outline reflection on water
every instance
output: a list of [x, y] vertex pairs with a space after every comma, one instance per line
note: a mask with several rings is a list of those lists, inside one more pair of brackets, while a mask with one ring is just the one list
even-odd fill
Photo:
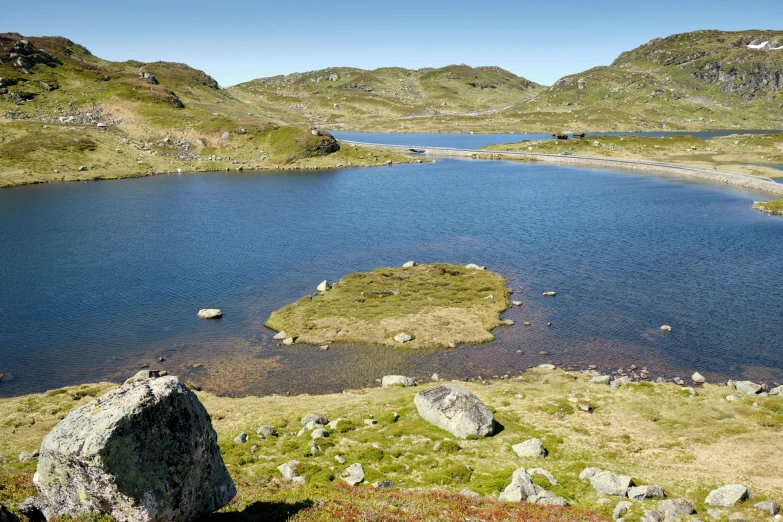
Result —
[[[686, 376], [696, 369], [711, 379], [746, 376], [783, 381], [783, 354], [777, 348], [783, 335], [783, 280], [783, 221], [749, 209], [759, 194], [709, 185], [623, 173], [506, 162], [443, 160], [436, 163], [300, 174], [214, 173], [89, 183], [20, 187], [0, 192], [0, 374], [0, 396], [22, 394], [82, 382], [123, 379], [145, 365], [164, 369], [222, 394], [321, 393], [368, 385], [384, 374], [399, 373], [427, 379], [434, 371], [446, 378], [500, 375], [546, 362], [574, 366], [647, 366], [653, 374]], [[505, 275], [523, 306], [505, 312], [517, 325], [497, 329], [495, 342], [446, 350], [412, 350], [346, 345], [324, 351], [308, 346], [279, 347], [263, 324], [271, 311], [312, 292], [319, 281], [381, 266], [399, 265], [411, 258], [419, 262], [480, 263]], [[195, 313], [202, 307], [221, 307], [223, 320], [199, 321]], [[659, 332], [661, 323], [675, 327], [669, 335]], [[540, 296], [549, 289], [559, 292], [555, 299]]]

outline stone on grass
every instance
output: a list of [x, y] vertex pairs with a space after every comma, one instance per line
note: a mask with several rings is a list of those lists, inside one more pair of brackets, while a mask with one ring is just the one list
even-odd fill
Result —
[[382, 378], [382, 387], [399, 386], [406, 387], [415, 386], [416, 384], [415, 380], [412, 378], [400, 375], [387, 375]]
[[417, 266], [417, 263], [414, 261], [408, 261], [401, 266], [404, 268], [409, 268]]
[[612, 380], [611, 376], [607, 375], [599, 375], [591, 378], [590, 382], [592, 383], [596, 383], [609, 385], [610, 384]]
[[39, 455], [39, 450], [28, 452], [23, 452], [19, 454], [18, 459], [18, 463], [28, 463], [38, 459]]
[[478, 493], [466, 488], [463, 488], [460, 492], [461, 495], [471, 498], [477, 498], [481, 496]]
[[351, 485], [355, 486], [362, 483], [364, 480], [364, 472], [363, 468], [360, 463], [355, 463], [348, 467], [340, 476], [345, 482]]
[[643, 522], [663, 522], [664, 518], [658, 511], [652, 510], [646, 510], [642, 519], [640, 520]]
[[728, 518], [729, 522], [745, 522], [746, 520], [744, 516], [738, 513], [732, 513], [734, 514], [730, 514]]
[[762, 386], [751, 381], [734, 381], [733, 385], [737, 392], [750, 395], [756, 395], [762, 391]]
[[400, 332], [394, 336], [394, 340], [397, 342], [401, 343], [405, 343], [410, 341], [414, 338], [412, 336], [404, 332]]
[[389, 488], [393, 487], [394, 483], [391, 481], [377, 481], [372, 483], [373, 488]]
[[203, 309], [199, 310], [198, 314], [198, 318], [205, 319], [216, 319], [222, 317], [222, 312], [220, 309], [216, 309]]
[[498, 500], [504, 502], [518, 502], [525, 500], [538, 494], [542, 489], [534, 483], [532, 479], [524, 468], [519, 468], [513, 473], [511, 482], [499, 496]]
[[581, 471], [578, 479], [582, 480], [586, 480], [590, 479], [602, 471], [600, 468], [594, 467], [588, 467]]
[[476, 264], [470, 263], [465, 266], [465, 268], [469, 269], [480, 270], [484, 270], [487, 268], [484, 266], [480, 266]]
[[670, 499], [659, 501], [657, 505], [658, 509], [666, 520], [677, 520], [682, 517], [694, 513], [694, 507], [690, 501], [683, 499]]
[[604, 470], [597, 473], [589, 479], [594, 490], [600, 493], [605, 493], [614, 496], [625, 497], [629, 489], [633, 484], [631, 477], [626, 475], [622, 475], [609, 471]]
[[327, 438], [329, 435], [329, 431], [326, 430], [322, 428], [318, 428], [320, 429], [314, 429], [311, 434], [311, 439]]
[[620, 386], [629, 384], [632, 382], [629, 376], [622, 376], [611, 381], [610, 386], [610, 387], [615, 388], [620, 387]]
[[696, 384], [703, 384], [706, 382], [706, 378], [698, 372], [696, 372], [691, 376], [691, 380]]
[[286, 346], [292, 346], [295, 342], [294, 338], [290, 337], [287, 337], [287, 338], [283, 340], [282, 344]]
[[706, 498], [705, 502], [713, 507], [731, 507], [738, 503], [751, 497], [750, 491], [745, 486], [737, 484], [721, 486], [720, 487], [710, 492]]
[[340, 464], [345, 464], [346, 462], [346, 461], [342, 456], [338, 455], [335, 456], [335, 461], [336, 461]]
[[759, 510], [769, 513], [772, 517], [778, 514], [780, 510], [780, 506], [779, 503], [773, 500], [766, 500], [754, 504], [754, 507]]
[[322, 425], [326, 425], [330, 422], [324, 415], [310, 413], [301, 418], [301, 422], [302, 426], [307, 426], [310, 422]]
[[664, 490], [660, 486], [654, 485], [644, 485], [630, 488], [627, 493], [628, 498], [634, 500], [657, 499], [662, 499], [666, 497]]
[[73, 518], [102, 513], [122, 522], [143, 522], [160, 520], [185, 522], [210, 514], [226, 505], [236, 494], [235, 486], [224, 464], [209, 415], [195, 394], [173, 376], [160, 377], [158, 371], [141, 371], [121, 386], [70, 413], [43, 440], [34, 483], [42, 495], [34, 503], [46, 518], [67, 516]]
[[783, 395], [783, 385], [770, 389], [772, 390], [769, 391], [769, 395]]
[[707, 515], [711, 517], [712, 519], [716, 520], [720, 520], [724, 517], [723, 516], [720, 511], [711, 508], [707, 510]]
[[317, 291], [321, 293], [324, 293], [332, 288], [332, 286], [327, 280], [323, 280], [317, 287]]
[[729, 402], [735, 402], [740, 400], [741, 399], [737, 396], [732, 394], [725, 396], [725, 400], [726, 400]]
[[612, 514], [612, 519], [617, 520], [623, 517], [633, 505], [630, 501], [620, 501], [615, 507]]
[[533, 438], [512, 446], [512, 450], [521, 458], [542, 458], [547, 456], [547, 451], [539, 439]]
[[257, 433], [258, 436], [263, 439], [265, 438], [278, 436], [276, 428], [270, 425], [263, 425], [258, 428]]
[[241, 433], [236, 437], [235, 436], [234, 442], [238, 444], [242, 444], [248, 441], [248, 436], [245, 432]]
[[471, 392], [463, 388], [453, 385], [441, 385], [416, 394], [414, 401], [419, 414], [423, 419], [447, 431], [458, 438], [477, 437], [485, 437], [494, 433], [495, 427], [494, 416], [487, 406], [483, 403]]
[[292, 481], [295, 477], [299, 476], [298, 469], [300, 465], [300, 462], [295, 460], [291, 460], [277, 467], [277, 468], [281, 473], [284, 479], [288, 481]]
[[527, 470], [528, 474], [532, 476], [539, 475], [543, 476], [548, 479], [551, 485], [555, 486], [559, 485], [558, 481], [555, 478], [550, 472], [544, 469], [540, 468], [533, 468]]
[[291, 483], [292, 482], [301, 486], [304, 486], [306, 483], [306, 478], [303, 476], [296, 476], [291, 479]]

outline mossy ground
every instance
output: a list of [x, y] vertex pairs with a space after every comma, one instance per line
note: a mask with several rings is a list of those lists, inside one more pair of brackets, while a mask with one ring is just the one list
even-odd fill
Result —
[[392, 338], [403, 331], [413, 337], [404, 347], [446, 346], [450, 343], [478, 343], [493, 340], [490, 330], [499, 325], [499, 314], [508, 307], [507, 291], [503, 277], [488, 271], [447, 264], [434, 264], [402, 268], [380, 268], [368, 273], [354, 273], [344, 277], [323, 295], [303, 298], [272, 313], [265, 325], [277, 331], [284, 331], [299, 342], [319, 345], [337, 342], [354, 342], [395, 346], [403, 346]]
[[[586, 375], [535, 368], [521, 375], [484, 384], [462, 383], [493, 409], [503, 430], [489, 439], [460, 440], [420, 419], [413, 403], [415, 393], [425, 388], [374, 388], [320, 396], [226, 398], [198, 392], [211, 416], [228, 469], [237, 483], [239, 494], [223, 512], [267, 520], [286, 520], [285, 513], [297, 515], [291, 520], [399, 520], [452, 520], [460, 510], [482, 509], [481, 513], [502, 512], [506, 507], [447, 496], [466, 488], [495, 499], [517, 467], [541, 467], [551, 472], [562, 486], [552, 486], [540, 475], [533, 479], [541, 486], [567, 498], [576, 508], [548, 512], [525, 506], [509, 519], [590, 520], [583, 510], [588, 508], [608, 518], [617, 499], [605, 506], [595, 503], [601, 497], [577, 477], [585, 466], [595, 466], [631, 475], [638, 484], [661, 484], [670, 498], [687, 498], [695, 504], [700, 519], [708, 509], [703, 500], [711, 489], [727, 483], [747, 484], [758, 500], [783, 498], [783, 462], [773, 456], [783, 454], [783, 397], [742, 397], [733, 403], [725, 400], [731, 389], [706, 384], [693, 394], [675, 385], [646, 383], [616, 388], [590, 382]], [[0, 454], [9, 460], [0, 469], [0, 502], [13, 506], [33, 491], [31, 480], [36, 464], [13, 463], [19, 452], [37, 448], [45, 434], [72, 409], [109, 390], [112, 384], [78, 386], [37, 395], [0, 400]], [[309, 435], [297, 437], [301, 417], [312, 412], [350, 420], [318, 444], [323, 451], [309, 457]], [[337, 486], [339, 473], [353, 462], [362, 462], [368, 482], [390, 479], [401, 492], [373, 491], [367, 484], [356, 489]], [[510, 446], [532, 437], [540, 438], [550, 453], [545, 459], [518, 459]], [[299, 488], [283, 481], [275, 467], [293, 458], [302, 462], [308, 485]], [[743, 513], [749, 521], [761, 519], [749, 501], [723, 513]], [[254, 433], [262, 423], [276, 426], [280, 436], [260, 440]], [[634, 502], [631, 519], [637, 519], [654, 502]], [[251, 436], [246, 444], [236, 444], [232, 439], [243, 430]], [[592, 414], [575, 407], [573, 400], [591, 405]], [[344, 466], [334, 461], [337, 454], [348, 460]], [[379, 421], [372, 427], [363, 423], [369, 417]]]
[[758, 202], [754, 203], [753, 207], [763, 212], [773, 215], [783, 215], [783, 199], [778, 200], [762, 202]]

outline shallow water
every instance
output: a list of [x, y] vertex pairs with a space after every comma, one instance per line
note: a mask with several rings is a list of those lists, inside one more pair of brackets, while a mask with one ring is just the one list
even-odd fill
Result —
[[[571, 365], [646, 365], [654, 373], [685, 376], [697, 369], [709, 378], [742, 377], [783, 381], [783, 320], [783, 220], [751, 209], [756, 193], [653, 176], [532, 164], [447, 159], [435, 163], [309, 173], [226, 173], [175, 175], [113, 181], [25, 186], [0, 191], [0, 369], [0, 396], [18, 395], [81, 382], [124, 379], [147, 363], [224, 394], [323, 393], [371, 384], [384, 374], [399, 373], [425, 378], [435, 371], [448, 378], [499, 374], [550, 361]], [[518, 325], [495, 330], [497, 340], [486, 345], [418, 351], [359, 346], [335, 346], [325, 352], [307, 346], [279, 347], [263, 324], [271, 311], [313, 291], [320, 281], [380, 266], [399, 265], [410, 259], [420, 262], [480, 263], [506, 276], [524, 304], [505, 313]], [[202, 307], [221, 307], [224, 319], [204, 322], [195, 316]], [[664, 323], [675, 327], [668, 336], [657, 329]], [[554, 299], [540, 296], [549, 289], [559, 293]]]
[[[465, 134], [443, 133], [376, 133], [329, 130], [339, 140], [344, 140], [389, 145], [400, 145], [428, 147], [442, 147], [466, 149], [475, 149], [490, 145], [519, 142], [526, 140], [541, 140], [552, 139], [552, 134]], [[667, 132], [663, 131], [642, 133], [636, 132], [622, 132], [588, 133], [585, 137], [606, 136], [640, 136], [657, 137], [680, 136], [688, 135], [704, 139], [735, 134], [764, 134], [781, 132], [775, 130], [763, 131], [715, 130], [700, 132]]]

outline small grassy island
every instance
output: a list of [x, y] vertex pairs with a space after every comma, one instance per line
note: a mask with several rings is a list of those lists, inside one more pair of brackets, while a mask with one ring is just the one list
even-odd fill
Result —
[[778, 200], [762, 202], [755, 202], [753, 206], [756, 209], [771, 215], [783, 216], [783, 199]]
[[305, 297], [272, 313], [265, 325], [300, 343], [323, 345], [335, 342], [352, 342], [393, 346], [420, 347], [448, 346], [452, 343], [479, 343], [493, 340], [491, 330], [502, 323], [498, 315], [509, 307], [504, 277], [474, 265], [460, 266], [448, 264], [414, 265], [408, 262], [404, 268], [379, 268], [367, 273], [353, 273], [344, 277], [332, 287], [313, 297]]

